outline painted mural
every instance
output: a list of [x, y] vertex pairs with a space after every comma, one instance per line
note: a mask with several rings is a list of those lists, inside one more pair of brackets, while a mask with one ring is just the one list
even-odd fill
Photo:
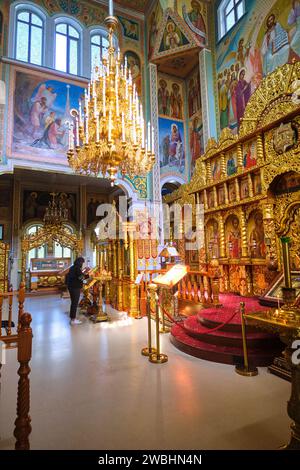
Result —
[[233, 215], [228, 218], [226, 222], [225, 229], [225, 234], [227, 243], [226, 244], [226, 252], [228, 257], [236, 259], [241, 257], [241, 235], [240, 224], [239, 220], [237, 216]]
[[128, 67], [131, 73], [132, 78], [139, 96], [141, 96], [142, 92], [142, 80], [141, 63], [140, 59], [137, 53], [133, 51], [126, 51], [124, 55], [127, 59], [127, 61]]
[[76, 0], [40, 0], [36, 3], [38, 3], [45, 7], [49, 12], [51, 14], [62, 12], [76, 17], [86, 25], [95, 24], [101, 24], [104, 20], [107, 15], [107, 9], [99, 5], [91, 5], [91, 2], [87, 2]]
[[203, 126], [201, 104], [200, 88], [199, 69], [197, 65], [190, 75], [187, 80], [187, 97], [188, 105], [189, 127], [189, 141], [191, 160], [191, 174], [193, 174], [197, 158], [204, 153], [204, 147]]
[[163, 11], [159, 1], [157, 1], [152, 10], [150, 13], [149, 18], [147, 22], [148, 40], [148, 58], [150, 59], [153, 53], [156, 39], [160, 23], [162, 19], [163, 13]]
[[183, 90], [182, 83], [174, 80], [164, 75], [158, 74], [158, 112], [160, 116], [162, 116], [177, 119], [183, 119]]
[[163, 34], [162, 40], [159, 47], [159, 53], [168, 51], [172, 52], [173, 50], [178, 48], [189, 44], [189, 41], [185, 35], [171, 17], [168, 17], [166, 24], [165, 30]]
[[207, 38], [207, 5], [203, 2], [196, 0], [181, 1], [179, 0], [178, 5], [178, 10], [191, 30], [196, 36], [199, 41], [201, 45], [206, 45], [208, 41]]
[[70, 119], [70, 109], [74, 108], [78, 108], [79, 99], [83, 96], [84, 89], [73, 84], [64, 82], [46, 77], [41, 80], [41, 73], [30, 73], [16, 72], [14, 91], [13, 116], [13, 125], [11, 138], [12, 144], [12, 152], [13, 156], [53, 163], [66, 163], [66, 151], [68, 147], [68, 134], [67, 130]]
[[117, 16], [121, 24], [123, 32], [124, 37], [135, 41], [139, 41], [140, 37], [140, 31], [139, 24], [136, 22], [130, 19], [125, 18], [121, 16]]
[[296, 60], [300, 60], [300, 0], [271, 0], [267, 2], [261, 2], [257, 0], [248, 0], [247, 5], [248, 12], [233, 30], [219, 44], [217, 48], [217, 68], [220, 120], [221, 129], [228, 127], [237, 131], [239, 127], [247, 104], [251, 96], [264, 77], [274, 71], [277, 67]]
[[161, 174], [172, 173], [179, 173], [183, 174], [185, 171], [185, 163], [184, 140], [184, 126], [182, 122], [159, 117], [159, 142], [160, 162]]
[[[23, 204], [22, 221], [25, 222], [32, 219], [43, 219], [46, 211], [52, 198], [50, 192], [40, 191], [25, 190], [23, 194]], [[63, 193], [59, 193], [58, 199], [62, 207], [67, 210], [67, 220], [71, 221], [76, 223], [76, 193], [65, 193], [61, 192]]]

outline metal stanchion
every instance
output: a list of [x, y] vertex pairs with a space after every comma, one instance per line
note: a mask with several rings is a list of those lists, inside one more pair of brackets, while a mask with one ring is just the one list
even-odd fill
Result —
[[258, 375], [258, 368], [249, 366], [248, 359], [247, 345], [246, 338], [245, 316], [245, 303], [241, 301], [240, 306], [241, 315], [242, 337], [243, 345], [244, 361], [244, 365], [238, 366], [235, 367], [235, 371], [240, 375], [249, 377]]
[[166, 354], [162, 354], [160, 351], [160, 343], [159, 322], [160, 324], [159, 312], [158, 297], [156, 292], [157, 290], [157, 286], [155, 285], [153, 289], [155, 291], [156, 307], [156, 352], [149, 355], [149, 361], [153, 363], [160, 364], [164, 363], [168, 361], [168, 357]]
[[159, 333], [169, 333], [171, 330], [171, 328], [167, 327], [165, 323], [165, 316], [164, 311], [162, 307], [158, 306], [159, 309], [161, 313], [162, 322], [162, 326], [159, 331], [161, 332]]
[[151, 317], [150, 298], [150, 294], [147, 290], [147, 306], [146, 304], [147, 311], [148, 331], [148, 347], [146, 347], [141, 350], [141, 354], [144, 356], [150, 356], [150, 354], [155, 353], [156, 353], [156, 349], [152, 347], [152, 343], [151, 324]]

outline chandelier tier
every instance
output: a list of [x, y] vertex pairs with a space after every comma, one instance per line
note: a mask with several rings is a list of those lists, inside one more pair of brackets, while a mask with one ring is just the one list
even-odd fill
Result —
[[44, 221], [45, 226], [60, 227], [64, 222], [68, 220], [68, 210], [66, 206], [65, 198], [62, 197], [62, 195], [66, 196], [63, 192], [60, 196], [56, 193], [53, 192], [49, 195], [53, 198], [49, 202], [48, 206], [46, 209], [43, 221]]
[[[113, 35], [119, 20], [112, 14], [112, 1], [110, 0], [109, 16], [104, 20], [108, 30], [109, 45], [107, 58], [103, 58], [100, 64], [95, 67], [92, 80], [85, 91], [84, 105], [79, 102], [79, 111], [72, 109], [71, 114], [75, 121], [70, 125], [68, 158], [69, 164], [75, 172], [84, 175], [109, 177], [113, 185], [119, 171], [123, 177], [127, 174], [130, 178], [135, 175], [144, 176], [151, 170], [155, 162], [155, 157], [153, 149], [153, 133], [150, 128], [150, 122], [146, 127], [143, 115], [143, 108], [141, 104], [126, 60], [122, 63], [119, 49], [117, 55], [113, 43]], [[147, 126], [147, 137], [145, 130]]]

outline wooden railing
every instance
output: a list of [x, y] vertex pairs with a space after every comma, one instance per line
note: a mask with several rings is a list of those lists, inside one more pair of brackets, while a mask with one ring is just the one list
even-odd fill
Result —
[[[31, 315], [24, 312], [25, 290], [25, 286], [21, 284], [19, 292], [10, 291], [5, 293], [0, 293], [0, 318], [1, 322], [0, 337], [0, 341], [4, 343], [6, 349], [17, 348], [17, 357], [19, 364], [18, 373], [19, 377], [17, 395], [17, 416], [15, 422], [14, 436], [16, 437], [15, 450], [30, 450], [29, 435], [31, 431], [31, 419], [29, 415], [30, 403], [30, 383], [29, 378], [30, 370], [29, 363], [31, 358], [32, 344]], [[18, 294], [18, 317], [17, 326], [13, 321], [13, 303], [15, 294]], [[7, 315], [4, 315], [4, 306], [7, 305]], [[0, 362], [0, 372], [2, 365]]]
[[[178, 296], [178, 300], [184, 302], [190, 302], [196, 304], [200, 304], [204, 306], [211, 305], [219, 305], [219, 278], [210, 273], [202, 271], [189, 271], [185, 277], [177, 284]], [[145, 306], [146, 299], [145, 292], [145, 286], [142, 281], [140, 288], [140, 307], [141, 311], [145, 311], [146, 307]], [[152, 270], [147, 272], [148, 282], [152, 282], [157, 275], [166, 273], [166, 270]], [[139, 272], [143, 274], [143, 271]]]

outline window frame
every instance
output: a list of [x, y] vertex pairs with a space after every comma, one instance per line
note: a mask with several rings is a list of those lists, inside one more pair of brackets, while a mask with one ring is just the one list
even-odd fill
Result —
[[[8, 56], [16, 60], [25, 64], [30, 64], [38, 67], [45, 66], [45, 52], [47, 21], [47, 16], [44, 12], [40, 7], [30, 3], [18, 2], [20, 3], [13, 3], [10, 7], [10, 23], [8, 41]], [[37, 16], [42, 22], [42, 45], [41, 64], [35, 64], [31, 62], [22, 60], [16, 58], [17, 47], [18, 17], [21, 12], [26, 12], [31, 15], [33, 14]], [[38, 25], [29, 24], [38, 27]], [[30, 52], [30, 47], [28, 47], [28, 51]], [[24, 20], [20, 22], [25, 23]]]
[[[226, 10], [231, 0], [222, 0], [219, 6], [217, 11], [218, 21], [218, 39], [219, 41], [225, 37], [227, 33], [233, 29], [236, 25], [243, 17], [246, 13], [246, 9], [245, 0], [233, 0], [233, 6], [226, 15]], [[231, 27], [227, 29], [227, 19], [232, 12], [234, 12], [234, 23]], [[243, 11], [240, 17], [238, 17], [238, 9], [241, 4], [243, 8]]]
[[[81, 51], [82, 49], [82, 29], [80, 25], [75, 21], [66, 16], [58, 16], [54, 22], [54, 51], [53, 69], [59, 72], [74, 76], [80, 76], [82, 69], [81, 59], [82, 55]], [[60, 70], [56, 68], [56, 61], [57, 39], [58, 34], [62, 36], [66, 37], [67, 43], [66, 69], [66, 71]], [[77, 73], [75, 74], [70, 72], [70, 40], [77, 40]], [[67, 34], [57, 32], [57, 27], [63, 24], [67, 25]], [[76, 30], [78, 34], [78, 38], [72, 37], [69, 33], [69, 29], [70, 27]]]

